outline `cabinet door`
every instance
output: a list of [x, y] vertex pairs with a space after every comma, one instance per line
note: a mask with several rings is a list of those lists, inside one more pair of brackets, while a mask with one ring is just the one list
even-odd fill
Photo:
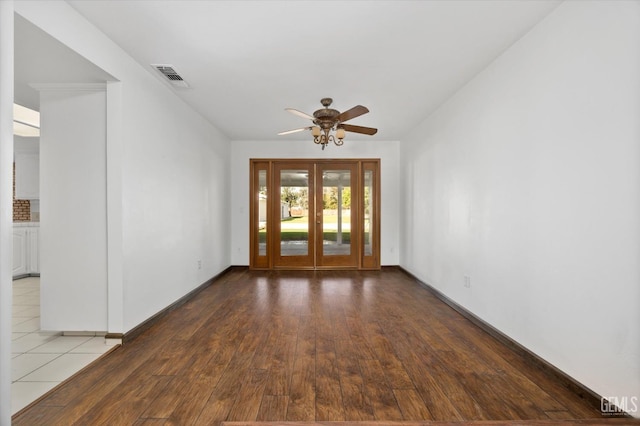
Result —
[[13, 230], [13, 277], [17, 276], [27, 274], [27, 246], [26, 229], [22, 228], [18, 228]]
[[27, 258], [28, 262], [27, 267], [27, 272], [31, 274], [39, 273], [39, 227], [27, 228], [27, 236], [28, 242], [27, 249], [28, 253]]
[[15, 180], [16, 199], [26, 200], [35, 199], [39, 199], [39, 154], [35, 153], [15, 153], [16, 175]]

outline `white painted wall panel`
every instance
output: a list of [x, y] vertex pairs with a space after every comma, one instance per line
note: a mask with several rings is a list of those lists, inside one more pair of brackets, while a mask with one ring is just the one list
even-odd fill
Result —
[[[640, 4], [636, 2], [595, 2], [565, 2], [456, 94], [402, 141], [402, 205], [406, 206], [402, 216], [402, 266], [562, 370], [603, 396], [640, 397], [640, 77]], [[470, 276], [471, 287], [464, 287], [464, 276]]]
[[41, 264], [41, 329], [46, 330], [79, 331], [107, 331], [107, 278], [106, 231], [107, 227], [106, 208], [106, 133], [105, 121], [106, 99], [104, 90], [82, 90], [51, 87], [40, 92], [41, 132]]
[[11, 394], [12, 372], [11, 357], [12, 317], [12, 242], [13, 238], [12, 207], [12, 193], [13, 179], [12, 166], [14, 153], [13, 142], [13, 105], [14, 73], [14, 27], [13, 23], [14, 9], [14, 0], [0, 1], [0, 94], [0, 158], [0, 426], [7, 426], [11, 424]]
[[[151, 97], [144, 93], [150, 90], [142, 80], [137, 86], [123, 91], [123, 124], [128, 133], [123, 148], [123, 234], [125, 329], [131, 328], [195, 288], [229, 266], [229, 194], [228, 141], [200, 116], [195, 116], [188, 108], [169, 93], [165, 95], [159, 86]], [[134, 111], [142, 111], [147, 113], [136, 116]]]

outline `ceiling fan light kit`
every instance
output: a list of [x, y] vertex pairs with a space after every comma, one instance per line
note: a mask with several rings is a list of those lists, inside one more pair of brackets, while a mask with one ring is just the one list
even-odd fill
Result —
[[344, 122], [370, 112], [366, 107], [359, 105], [352, 108], [342, 113], [337, 110], [329, 108], [333, 101], [331, 98], [323, 98], [320, 103], [325, 107], [314, 112], [312, 116], [292, 108], [286, 108], [285, 110], [302, 117], [312, 120], [314, 126], [305, 127], [282, 132], [277, 135], [284, 135], [307, 130], [311, 130], [314, 143], [321, 145], [323, 150], [329, 143], [333, 143], [337, 146], [343, 145], [345, 136], [347, 131], [357, 133], [372, 135], [377, 134], [377, 129], [373, 128], [343, 124]]

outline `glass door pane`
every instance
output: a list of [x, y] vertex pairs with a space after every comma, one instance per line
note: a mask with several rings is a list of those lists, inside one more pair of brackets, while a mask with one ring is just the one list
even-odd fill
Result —
[[349, 255], [351, 252], [350, 236], [351, 230], [351, 178], [349, 170], [334, 170], [330, 171], [324, 171], [322, 175], [323, 195], [323, 218], [322, 222], [323, 250], [324, 255]]
[[363, 206], [361, 214], [363, 224], [362, 229], [362, 255], [360, 267], [363, 269], [380, 269], [380, 184], [379, 161], [370, 160], [362, 162], [362, 191], [360, 197]]
[[373, 240], [373, 216], [374, 212], [373, 203], [374, 199], [373, 194], [373, 171], [369, 170], [364, 170], [364, 207], [363, 211], [364, 231], [364, 256], [371, 256], [373, 253], [373, 248], [372, 244]]
[[253, 268], [269, 268], [270, 264], [269, 233], [271, 232], [269, 228], [270, 218], [268, 203], [270, 165], [268, 162], [256, 161], [251, 161], [251, 204], [250, 208], [251, 226], [251, 258], [250, 263]]
[[278, 215], [280, 223], [280, 234], [281, 256], [296, 256], [309, 254], [309, 221], [308, 202], [309, 196], [308, 192], [309, 184], [308, 174], [307, 170], [282, 170], [280, 173], [280, 205], [278, 209]]
[[313, 266], [314, 245], [313, 213], [313, 195], [311, 191], [313, 179], [313, 167], [308, 164], [286, 164], [277, 164], [276, 169], [276, 175], [278, 198], [272, 201], [276, 230], [276, 247], [277, 253], [276, 266]]
[[318, 201], [316, 216], [316, 223], [322, 236], [322, 241], [318, 243], [320, 256], [317, 266], [357, 267], [357, 245], [353, 243], [358, 240], [357, 224], [357, 198], [353, 197], [357, 175], [355, 163], [345, 163], [340, 165], [318, 164], [319, 187], [316, 192]]
[[267, 203], [268, 199], [267, 194], [267, 170], [259, 170], [258, 173], [258, 227], [259, 231], [258, 233], [259, 237], [258, 246], [259, 247], [258, 254], [260, 256], [267, 256]]

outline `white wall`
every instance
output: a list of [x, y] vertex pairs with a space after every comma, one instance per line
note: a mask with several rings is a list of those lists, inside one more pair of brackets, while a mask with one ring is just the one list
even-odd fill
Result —
[[[113, 76], [122, 83], [113, 96], [121, 107], [108, 106], [109, 126], [111, 132], [122, 136], [115, 141], [108, 137], [108, 158], [120, 164], [107, 164], [109, 199], [121, 201], [120, 217], [110, 205], [108, 219], [110, 242], [121, 240], [119, 247], [109, 247], [109, 256], [122, 258], [121, 276], [109, 276], [109, 286], [120, 288], [108, 296], [111, 303], [122, 303], [122, 310], [109, 308], [109, 312], [123, 312], [120, 321], [109, 320], [110, 325], [121, 324], [122, 329], [109, 329], [110, 332], [126, 332], [226, 268], [230, 264], [229, 247], [229, 140], [202, 117], [196, 114], [174, 94], [173, 90], [132, 59], [67, 4], [59, 1], [25, 1], [16, 3], [16, 12]], [[41, 216], [47, 215], [43, 206]], [[122, 115], [114, 118], [114, 112]]]
[[41, 135], [40, 166], [41, 176], [41, 208], [45, 213], [40, 220], [41, 326], [42, 330], [85, 331], [107, 331], [107, 230], [106, 197], [106, 97], [104, 85], [96, 87], [88, 88], [49, 87], [40, 91]]
[[[130, 126], [123, 150], [123, 216], [125, 328], [129, 329], [229, 266], [229, 196], [228, 141], [214, 128], [200, 117], [196, 116], [173, 96], [163, 93], [155, 99], [144, 95], [144, 84], [123, 93], [125, 123], [140, 110], [148, 112], [144, 115], [136, 117], [136, 126]], [[198, 260], [203, 268], [198, 269]]]
[[[636, 2], [565, 2], [416, 128], [401, 144], [403, 198], [401, 265], [529, 349], [603, 396], [640, 397], [640, 4]], [[471, 288], [463, 287], [465, 274], [471, 278]]]
[[11, 422], [11, 380], [12, 376], [11, 359], [12, 303], [12, 264], [13, 240], [12, 195], [13, 175], [12, 171], [13, 155], [13, 104], [14, 74], [14, 27], [13, 23], [14, 9], [14, 4], [12, 0], [0, 1], [0, 158], [0, 426], [9, 426]]
[[231, 262], [235, 265], [249, 265], [249, 159], [254, 158], [316, 158], [320, 159], [345, 158], [381, 158], [381, 265], [398, 265], [399, 230], [398, 219], [400, 214], [398, 177], [399, 173], [399, 142], [356, 140], [349, 140], [348, 133], [343, 146], [339, 147], [330, 144], [323, 152], [320, 146], [313, 143], [312, 137], [309, 133], [306, 139], [283, 138], [275, 141], [232, 141], [231, 146], [231, 182], [232, 186], [231, 205]]

